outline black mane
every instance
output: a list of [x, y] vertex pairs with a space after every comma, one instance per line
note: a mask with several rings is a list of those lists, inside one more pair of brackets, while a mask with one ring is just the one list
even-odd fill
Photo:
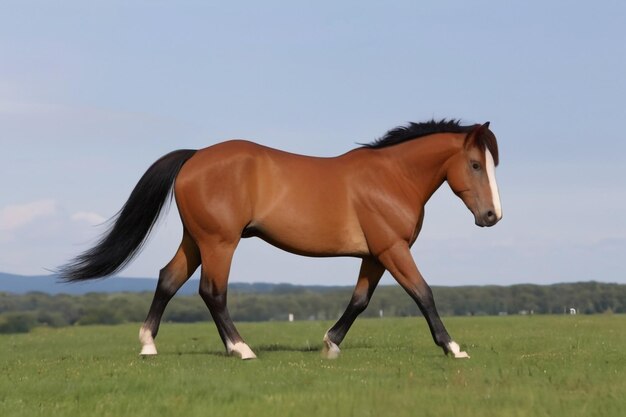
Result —
[[363, 144], [364, 148], [378, 149], [398, 144], [410, 140], [437, 133], [469, 133], [476, 125], [464, 126], [460, 125], [460, 121], [455, 119], [444, 119], [437, 121], [433, 119], [429, 121], [420, 123], [415, 123], [411, 122], [405, 126], [400, 126], [388, 131], [385, 135], [368, 144]]

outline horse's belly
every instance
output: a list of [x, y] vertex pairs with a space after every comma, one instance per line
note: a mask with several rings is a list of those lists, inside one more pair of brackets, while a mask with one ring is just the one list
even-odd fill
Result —
[[259, 223], [255, 228], [255, 235], [280, 248], [290, 252], [308, 256], [363, 256], [369, 253], [368, 247], [363, 234], [358, 224], [342, 223], [344, 224], [331, 223], [309, 218], [292, 218], [288, 217], [268, 219]]

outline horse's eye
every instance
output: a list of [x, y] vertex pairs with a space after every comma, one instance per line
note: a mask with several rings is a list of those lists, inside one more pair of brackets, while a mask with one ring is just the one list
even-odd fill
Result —
[[479, 163], [475, 162], [472, 163], [472, 168], [477, 171], [481, 168]]

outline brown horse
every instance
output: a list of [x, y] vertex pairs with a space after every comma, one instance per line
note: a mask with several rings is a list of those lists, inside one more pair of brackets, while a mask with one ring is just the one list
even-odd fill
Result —
[[309, 256], [351, 256], [363, 259], [353, 295], [344, 314], [323, 336], [326, 357], [337, 357], [341, 343], [355, 319], [366, 307], [384, 271], [388, 270], [414, 300], [426, 318], [435, 343], [456, 358], [469, 357], [451, 338], [438, 315], [431, 290], [420, 273], [409, 251], [421, 230], [425, 203], [445, 180], [473, 214], [477, 226], [494, 226], [502, 216], [494, 170], [498, 163], [497, 143], [488, 123], [463, 127], [456, 121], [443, 120], [398, 127], [376, 141], [337, 157], [324, 158], [296, 155], [240, 140], [228, 141], [200, 150], [179, 150], [166, 155], [154, 163], [141, 178], [110, 229], [96, 245], [59, 270], [66, 282], [110, 276], [125, 266], [140, 249], [173, 189], [183, 226], [182, 242], [172, 260], [162, 269], [149, 313], [140, 331], [141, 355], [157, 354], [154, 342], [164, 310], [169, 301], [201, 264], [200, 294], [210, 311], [227, 352], [245, 359], [255, 358], [255, 354], [243, 340], [232, 321], [227, 308], [227, 285], [232, 256], [241, 238], [256, 237], [292, 253]]

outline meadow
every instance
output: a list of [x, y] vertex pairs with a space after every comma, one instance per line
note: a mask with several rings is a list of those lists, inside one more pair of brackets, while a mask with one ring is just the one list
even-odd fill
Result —
[[320, 358], [321, 338], [331, 323], [321, 321], [240, 323], [239, 329], [260, 359], [246, 362], [225, 355], [213, 324], [163, 324], [157, 342], [159, 356], [139, 358], [138, 324], [38, 328], [29, 334], [0, 335], [0, 416], [12, 416], [259, 416], [587, 416], [623, 416], [626, 409], [626, 315], [537, 316], [453, 317], [443, 318], [453, 336], [472, 357], [468, 360], [455, 360], [444, 356], [433, 343], [423, 318], [358, 319], [342, 346], [342, 357], [331, 361]]

